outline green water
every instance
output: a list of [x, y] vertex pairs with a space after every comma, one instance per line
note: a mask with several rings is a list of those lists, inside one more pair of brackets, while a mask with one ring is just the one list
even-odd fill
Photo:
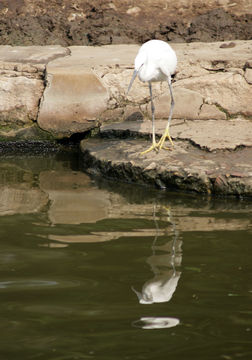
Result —
[[202, 196], [177, 194], [117, 183], [91, 179], [79, 170], [77, 158], [73, 156], [58, 155], [49, 157], [4, 158], [0, 160], [0, 342], [0, 359], [70, 360], [75, 359], [224, 359], [252, 359], [251, 252], [251, 233], [252, 204], [247, 200], [202, 198]]

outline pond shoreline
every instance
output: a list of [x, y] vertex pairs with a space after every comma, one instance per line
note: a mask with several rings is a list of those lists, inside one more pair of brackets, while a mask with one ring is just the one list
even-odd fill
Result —
[[[148, 85], [136, 81], [128, 96], [126, 92], [132, 74], [134, 58], [138, 50], [139, 45], [116, 45], [96, 47], [84, 46], [73, 46], [66, 48], [59, 46], [40, 46], [22, 47], [0, 46], [0, 64], [1, 72], [0, 93], [2, 101], [0, 105], [0, 155], [9, 154], [39, 154], [61, 151], [62, 146], [77, 146], [81, 140], [87, 137], [80, 145], [84, 164], [88, 172], [124, 181], [154, 186], [163, 189], [169, 189], [217, 195], [252, 196], [252, 102], [252, 61], [251, 57], [252, 41], [237, 41], [228, 42], [173, 44], [179, 60], [177, 72], [173, 83], [175, 106], [170, 132], [175, 145], [173, 151], [152, 152], [140, 158], [139, 153], [149, 147], [151, 132], [151, 115]], [[154, 99], [156, 110], [156, 126], [157, 136], [162, 136], [169, 111], [169, 93], [167, 84], [155, 83], [153, 87]]]
[[146, 185], [164, 190], [174, 191], [191, 192], [202, 194], [218, 196], [223, 196], [252, 197], [251, 165], [252, 153], [252, 149], [248, 148], [242, 147], [234, 151], [222, 150], [218, 150], [211, 152], [193, 145], [189, 141], [174, 140], [174, 148], [170, 151], [166, 150], [162, 150], [157, 153], [152, 152], [142, 155], [139, 154], [148, 147], [151, 141], [143, 138], [129, 136], [129, 131], [124, 131], [115, 138], [115, 132], [91, 139], [81, 141], [81, 160], [83, 168], [88, 174], [111, 179], [115, 181], [123, 181], [134, 184]]
[[141, 156], [140, 152], [148, 146], [151, 140], [149, 135], [137, 135], [128, 131], [112, 132], [101, 132], [99, 135], [84, 139], [80, 143], [41, 141], [28, 141], [8, 142], [0, 145], [0, 155], [2, 159], [15, 156], [35, 157], [40, 156], [49, 156], [54, 154], [73, 153], [78, 154], [80, 169], [92, 177], [116, 181], [120, 188], [120, 183], [136, 184], [141, 186], [176, 192], [196, 194], [203, 196], [223, 197], [232, 198], [252, 198], [251, 174], [249, 170], [251, 170], [252, 148], [240, 147], [234, 151], [218, 150], [213, 153], [205, 149], [201, 149], [188, 141], [174, 140], [174, 148], [170, 151], [166, 150]]

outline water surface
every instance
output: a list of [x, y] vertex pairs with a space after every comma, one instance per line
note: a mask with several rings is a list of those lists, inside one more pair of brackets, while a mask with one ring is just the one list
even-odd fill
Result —
[[0, 158], [0, 317], [1, 338], [0, 359], [37, 359], [41, 360], [100, 359], [247, 359], [252, 359], [251, 258], [251, 231], [252, 205], [248, 200], [224, 199], [214, 199], [193, 195], [185, 195], [90, 178], [79, 170], [77, 158], [68, 154], [44, 157]]

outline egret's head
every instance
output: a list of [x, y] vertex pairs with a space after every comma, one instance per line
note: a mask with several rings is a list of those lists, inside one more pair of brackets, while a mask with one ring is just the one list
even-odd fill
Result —
[[140, 292], [134, 289], [134, 287], [132, 287], [133, 292], [134, 291], [138, 298], [140, 304], [153, 304], [154, 302], [152, 297], [149, 293], [149, 295], [144, 293], [143, 294]]

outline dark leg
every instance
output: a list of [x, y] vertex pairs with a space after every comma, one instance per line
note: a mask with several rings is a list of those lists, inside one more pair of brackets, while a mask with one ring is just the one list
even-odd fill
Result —
[[175, 102], [174, 101], [173, 93], [172, 90], [171, 77], [168, 77], [168, 83], [170, 91], [171, 101], [170, 111], [169, 115], [168, 120], [165, 131], [158, 144], [160, 150], [162, 148], [164, 143], [166, 139], [167, 138], [168, 138], [172, 145], [173, 147], [174, 145], [169, 133], [169, 128], [173, 112]]
[[152, 146], [143, 152], [142, 151], [141, 155], [149, 152], [154, 149], [154, 150], [158, 151], [157, 146], [158, 144], [156, 143], [155, 134], [155, 108], [153, 100], [152, 90], [152, 86], [150, 81], [148, 82], [149, 86], [150, 96], [151, 102], [152, 120]]

